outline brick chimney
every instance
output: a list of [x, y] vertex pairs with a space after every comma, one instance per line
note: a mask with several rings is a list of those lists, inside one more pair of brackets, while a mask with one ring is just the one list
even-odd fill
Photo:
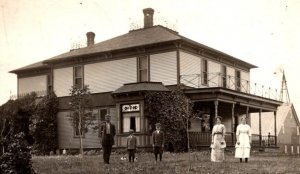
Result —
[[152, 27], [153, 25], [153, 21], [154, 9], [150, 8], [145, 8], [147, 9], [143, 9], [144, 17], [144, 28]]
[[95, 33], [93, 32], [88, 32], [86, 33], [87, 39], [87, 47], [93, 45], [94, 45], [94, 43]]

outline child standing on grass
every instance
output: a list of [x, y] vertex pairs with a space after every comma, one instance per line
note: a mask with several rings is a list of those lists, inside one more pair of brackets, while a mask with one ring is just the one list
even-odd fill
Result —
[[156, 130], [152, 133], [153, 145], [153, 150], [155, 157], [155, 162], [157, 162], [158, 154], [159, 156], [159, 160], [162, 161], [162, 157], [164, 145], [164, 133], [165, 132], [161, 131], [161, 125], [160, 123], [156, 123], [155, 126], [156, 126]]
[[130, 134], [127, 138], [127, 147], [129, 162], [131, 162], [129, 163], [134, 162], [136, 149], [137, 149], [137, 141], [136, 137], [133, 134], [134, 131], [131, 129], [130, 128], [129, 133]]

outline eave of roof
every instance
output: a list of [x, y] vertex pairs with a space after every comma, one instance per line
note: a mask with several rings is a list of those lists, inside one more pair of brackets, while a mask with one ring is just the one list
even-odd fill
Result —
[[50, 66], [46, 64], [45, 64], [41, 61], [34, 63], [20, 68], [13, 70], [9, 71], [9, 73], [17, 73], [26, 71], [31, 70], [36, 70], [41, 69], [50, 68]]

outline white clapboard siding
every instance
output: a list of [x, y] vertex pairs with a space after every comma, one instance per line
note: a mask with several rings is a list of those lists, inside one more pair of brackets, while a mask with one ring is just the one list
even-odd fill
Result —
[[201, 77], [200, 79], [201, 69], [201, 58], [184, 52], [180, 52], [180, 67], [181, 83], [185, 84], [187, 86], [196, 87], [200, 87], [201, 83]]
[[241, 80], [242, 78], [241, 83], [242, 86], [241, 91], [244, 92], [249, 92], [250, 88], [250, 73], [248, 72], [241, 71]]
[[65, 96], [69, 96], [70, 90], [73, 85], [73, 67], [67, 67], [69, 68], [65, 68], [55, 69], [53, 71], [53, 80], [54, 90], [55, 94], [59, 97]]
[[208, 75], [209, 82], [208, 82], [210, 87], [216, 87], [220, 86], [220, 76], [221, 68], [220, 64], [210, 61], [208, 61], [208, 69], [209, 77]]
[[34, 92], [39, 92], [46, 91], [47, 89], [47, 76], [45, 75], [42, 75], [38, 76], [23, 78], [19, 78], [18, 81], [18, 94], [22, 95], [23, 94]]
[[233, 90], [235, 90], [235, 69], [230, 67], [227, 67], [227, 87]]
[[123, 84], [128, 83], [133, 83], [137, 81], [137, 59], [135, 58], [129, 58], [125, 59], [117, 60], [112, 61], [102, 62], [92, 64], [88, 64], [84, 66], [84, 84], [89, 86], [92, 92], [93, 93], [106, 92], [113, 91], [122, 86]]
[[[80, 139], [74, 137], [74, 129], [70, 122], [69, 117], [70, 112], [68, 111], [63, 111], [65, 112], [60, 112], [57, 114], [58, 126], [58, 139], [59, 149], [79, 148], [79, 143]], [[83, 139], [83, 147], [86, 148], [99, 148], [101, 147], [100, 143], [100, 139], [98, 136], [98, 131], [91, 128], [89, 128]]]
[[172, 85], [177, 84], [177, 58], [175, 50], [174, 52], [161, 53], [157, 54], [150, 55], [150, 80], [153, 82], [161, 82], [165, 85]]

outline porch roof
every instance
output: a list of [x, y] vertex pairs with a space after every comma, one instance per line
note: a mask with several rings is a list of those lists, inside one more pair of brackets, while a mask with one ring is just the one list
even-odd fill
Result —
[[139, 83], [133, 83], [125, 84], [121, 87], [114, 91], [112, 94], [130, 93], [131, 92], [148, 91], [171, 91], [160, 82], [141, 82]]
[[261, 109], [264, 111], [262, 112], [271, 111], [276, 111], [278, 106], [279, 106], [283, 103], [282, 102], [275, 100], [255, 95], [237, 91], [235, 90], [219, 87], [212, 87], [208, 88], [203, 88], [185, 89], [185, 93], [194, 101], [212, 101], [216, 100], [228, 103], [237, 103], [241, 105], [248, 106], [252, 108]]

